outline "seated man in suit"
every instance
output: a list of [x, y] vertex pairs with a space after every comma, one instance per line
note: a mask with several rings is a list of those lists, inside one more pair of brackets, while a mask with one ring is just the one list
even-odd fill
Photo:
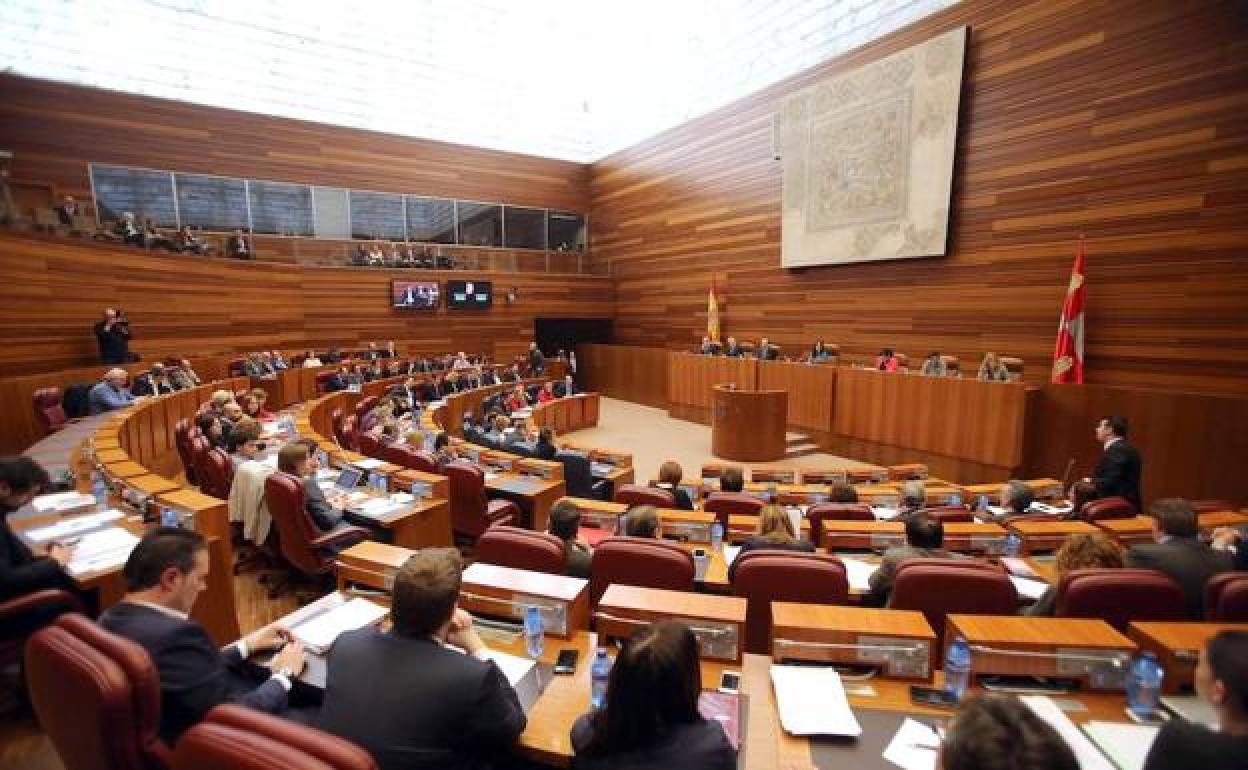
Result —
[[1100, 497], [1120, 496], [1129, 501], [1137, 513], [1142, 513], [1141, 484], [1142, 460], [1139, 450], [1127, 442], [1128, 422], [1124, 416], [1106, 416], [1099, 421], [1095, 430], [1096, 439], [1104, 446], [1104, 451], [1091, 476], [1083, 481], [1093, 483]]
[[[161, 689], [160, 737], [170, 744], [216, 705], [230, 701], [273, 714], [285, 711], [292, 678], [302, 671], [305, 656], [301, 643], [291, 640], [286, 630], [275, 624], [260, 629], [220, 651], [200, 625], [187, 617], [204, 587], [210, 564], [206, 542], [201, 534], [187, 529], [161, 527], [148, 532], [134, 548], [123, 569], [127, 592], [123, 600], [102, 615], [99, 622], [106, 630], [136, 642], [148, 652], [157, 670]], [[281, 648], [268, 665], [270, 676], [255, 676], [241, 664], [253, 653]]]
[[924, 363], [921, 370], [921, 374], [925, 376], [947, 376], [947, 369], [945, 363], [939, 352], [934, 351], [929, 354]]
[[1014, 517], [1026, 514], [1035, 500], [1034, 492], [1023, 482], [1019, 480], [1011, 480], [1002, 486], [1000, 494], [1000, 507], [1004, 511], [997, 517], [990, 511], [985, 511], [981, 514], [976, 512], [976, 517], [987, 521], [1002, 522]]
[[235, 229], [232, 234], [227, 240], [226, 249], [227, 256], [237, 259], [252, 259], [253, 257], [250, 246], [241, 229]]
[[629, 509], [624, 518], [624, 534], [631, 537], [662, 539], [662, 521], [656, 508], [650, 505], [640, 505]]
[[762, 337], [758, 345], [756, 352], [756, 356], [758, 360], [775, 360], [778, 356], [777, 350], [770, 342], [769, 337]]
[[924, 483], [919, 480], [908, 480], [902, 484], [899, 514], [894, 520], [906, 522], [926, 506], [926, 495]]
[[1126, 561], [1127, 567], [1159, 570], [1172, 578], [1184, 592], [1188, 617], [1192, 620], [1203, 620], [1203, 601], [1206, 583], [1213, 575], [1233, 568], [1229, 554], [1211, 548], [1200, 541], [1197, 515], [1188, 501], [1176, 497], [1154, 501], [1149, 513], [1155, 543], [1135, 545], [1128, 550]]
[[563, 542], [565, 553], [565, 572], [568, 576], [589, 579], [592, 561], [592, 548], [577, 537], [582, 513], [572, 501], [565, 498], [557, 501], [551, 509], [549, 516], [548, 530]]
[[737, 342], [736, 338], [732, 336], [728, 336], [726, 342], [723, 353], [725, 356], [732, 357], [740, 357], [744, 355], [744, 352]]
[[531, 342], [528, 354], [528, 361], [530, 376], [536, 377], [541, 375], [544, 371], [545, 360], [543, 355], [536, 342]]
[[741, 468], [734, 466], [730, 466], [722, 470], [720, 478], [720, 491], [741, 493], [743, 491], [744, 483], [744, 477]]
[[320, 727], [359, 744], [371, 753], [381, 770], [413, 770], [417, 768], [486, 768], [512, 746], [528, 722], [515, 692], [473, 628], [471, 616], [456, 607], [461, 585], [461, 559], [453, 548], [425, 548], [408, 559], [395, 576], [391, 608], [392, 629], [386, 633], [371, 626], [340, 635], [330, 650]]
[[151, 367], [147, 375], [136, 379], [134, 390], [135, 395], [166, 395], [182, 388], [171, 379], [163, 364], [157, 361]]
[[128, 375], [124, 369], [115, 368], [107, 371], [101, 381], [95, 384], [90, 390], [88, 396], [89, 414], [94, 415], [102, 414], [109, 411], [126, 408], [134, 403], [134, 397], [126, 386]]
[[65, 195], [61, 203], [55, 209], [60, 224], [69, 227], [74, 227], [74, 217], [79, 214], [79, 208], [73, 196]]
[[719, 343], [713, 342], [709, 336], [703, 336], [699, 351], [700, 355], [716, 355], [719, 351]]
[[903, 562], [917, 558], [963, 558], [958, 555], [943, 549], [943, 523], [925, 514], [918, 514], [905, 521], [906, 546], [888, 548], [884, 553], [879, 568], [869, 577], [869, 593], [863, 597], [863, 606], [882, 607], [887, 605], [898, 569]]

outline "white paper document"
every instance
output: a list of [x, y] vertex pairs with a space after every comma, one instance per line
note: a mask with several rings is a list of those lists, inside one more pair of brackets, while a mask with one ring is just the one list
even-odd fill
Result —
[[358, 505], [356, 509], [360, 514], [371, 518], [378, 518], [386, 516], [399, 511], [406, 507], [406, 503], [397, 502], [387, 498], [374, 498]]
[[320, 654], [325, 653], [341, 633], [357, 629], [381, 620], [388, 613], [385, 608], [373, 602], [360, 598], [355, 598], [314, 616], [292, 628], [291, 633], [313, 652]]
[[73, 547], [68, 571], [73, 575], [80, 575], [117, 566], [125, 563], [138, 541], [136, 536], [119, 527], [110, 527], [83, 535], [81, 540]]
[[1021, 696], [1020, 700], [1038, 716], [1056, 730], [1071, 749], [1080, 765], [1081, 770], [1116, 770], [1115, 766], [1061, 710], [1049, 696]]
[[1058, 506], [1050, 505], [1045, 503], [1035, 502], [1028, 508], [1029, 512], [1034, 512], [1052, 515], [1060, 515], [1070, 513], [1073, 509], [1072, 505]]
[[24, 535], [32, 542], [39, 543], [68, 538], [99, 527], [123, 517], [123, 513], [115, 509], [109, 509], [102, 512], [75, 517], [46, 526], [28, 530]]
[[373, 458], [365, 458], [352, 462], [351, 465], [364, 470], [373, 470], [385, 464], [383, 461]]
[[931, 726], [911, 718], [905, 718], [897, 732], [882, 754], [884, 759], [905, 770], [934, 770], [941, 742], [940, 738], [935, 730]]
[[1099, 721], [1091, 721], [1081, 726], [1085, 733], [1121, 770], [1141, 770], [1157, 734], [1159, 728], [1155, 726]]
[[1047, 583], [1041, 580], [1037, 580], [1010, 575], [1010, 580], [1014, 585], [1019, 596], [1031, 600], [1038, 600], [1045, 592], [1049, 587]]
[[870, 563], [851, 557], [841, 556], [841, 561], [845, 565], [850, 589], [864, 592], [870, 589], [870, 578], [878, 569], [880, 565]]
[[1024, 559], [1015, 557], [1003, 557], [1000, 561], [1007, 569], [1012, 574], [1020, 577], [1029, 578], [1037, 578], [1038, 574], [1035, 571]]
[[38, 513], [43, 514], [68, 511], [95, 506], [95, 498], [91, 495], [74, 491], [36, 496], [31, 502], [31, 507]]
[[723, 552], [725, 564], [730, 565], [735, 561], [741, 549], [741, 546], [732, 546], [725, 543], [723, 546]]
[[793, 735], [834, 735], [855, 737], [861, 735], [862, 729], [849, 705], [839, 674], [832, 668], [801, 666], [771, 665], [770, 671], [781, 723], [785, 731]]

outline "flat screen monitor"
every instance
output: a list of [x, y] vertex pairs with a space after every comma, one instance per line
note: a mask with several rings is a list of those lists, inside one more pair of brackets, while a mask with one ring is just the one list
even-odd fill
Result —
[[422, 310], [433, 310], [438, 307], [440, 296], [440, 287], [438, 282], [424, 281], [392, 280], [392, 303], [395, 308]]
[[454, 309], [485, 309], [490, 307], [492, 303], [492, 284], [487, 281], [447, 281], [446, 287], [447, 299], [447, 307]]

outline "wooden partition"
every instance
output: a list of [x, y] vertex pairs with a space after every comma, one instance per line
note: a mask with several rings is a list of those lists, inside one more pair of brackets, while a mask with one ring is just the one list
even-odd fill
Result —
[[667, 349], [597, 344], [582, 344], [577, 347], [578, 369], [585, 389], [595, 391], [607, 396], [664, 409], [668, 408], [667, 389], [669, 353]]
[[540, 427], [551, 427], [558, 436], [568, 432], [596, 426], [599, 418], [599, 393], [582, 393], [569, 398], [562, 398], [535, 406], [530, 419], [533, 425]]
[[758, 366], [758, 388], [788, 391], [787, 422], [788, 426], [805, 430], [817, 441], [826, 440], [832, 429], [832, 421], [834, 413], [837, 367], [829, 364], [816, 365], [783, 361], [759, 361]]
[[712, 404], [712, 388], [717, 385], [732, 384], [741, 390], [755, 390], [758, 382], [758, 361], [754, 359], [703, 356], [691, 353], [669, 353], [667, 393], [669, 414], [676, 417], [709, 424]]

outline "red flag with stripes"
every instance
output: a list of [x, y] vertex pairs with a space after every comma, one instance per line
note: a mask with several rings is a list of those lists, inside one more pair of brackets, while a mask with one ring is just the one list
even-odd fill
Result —
[[1055, 349], [1051, 382], [1083, 384], [1084, 366], [1085, 242], [1080, 236], [1068, 288], [1060, 317]]

